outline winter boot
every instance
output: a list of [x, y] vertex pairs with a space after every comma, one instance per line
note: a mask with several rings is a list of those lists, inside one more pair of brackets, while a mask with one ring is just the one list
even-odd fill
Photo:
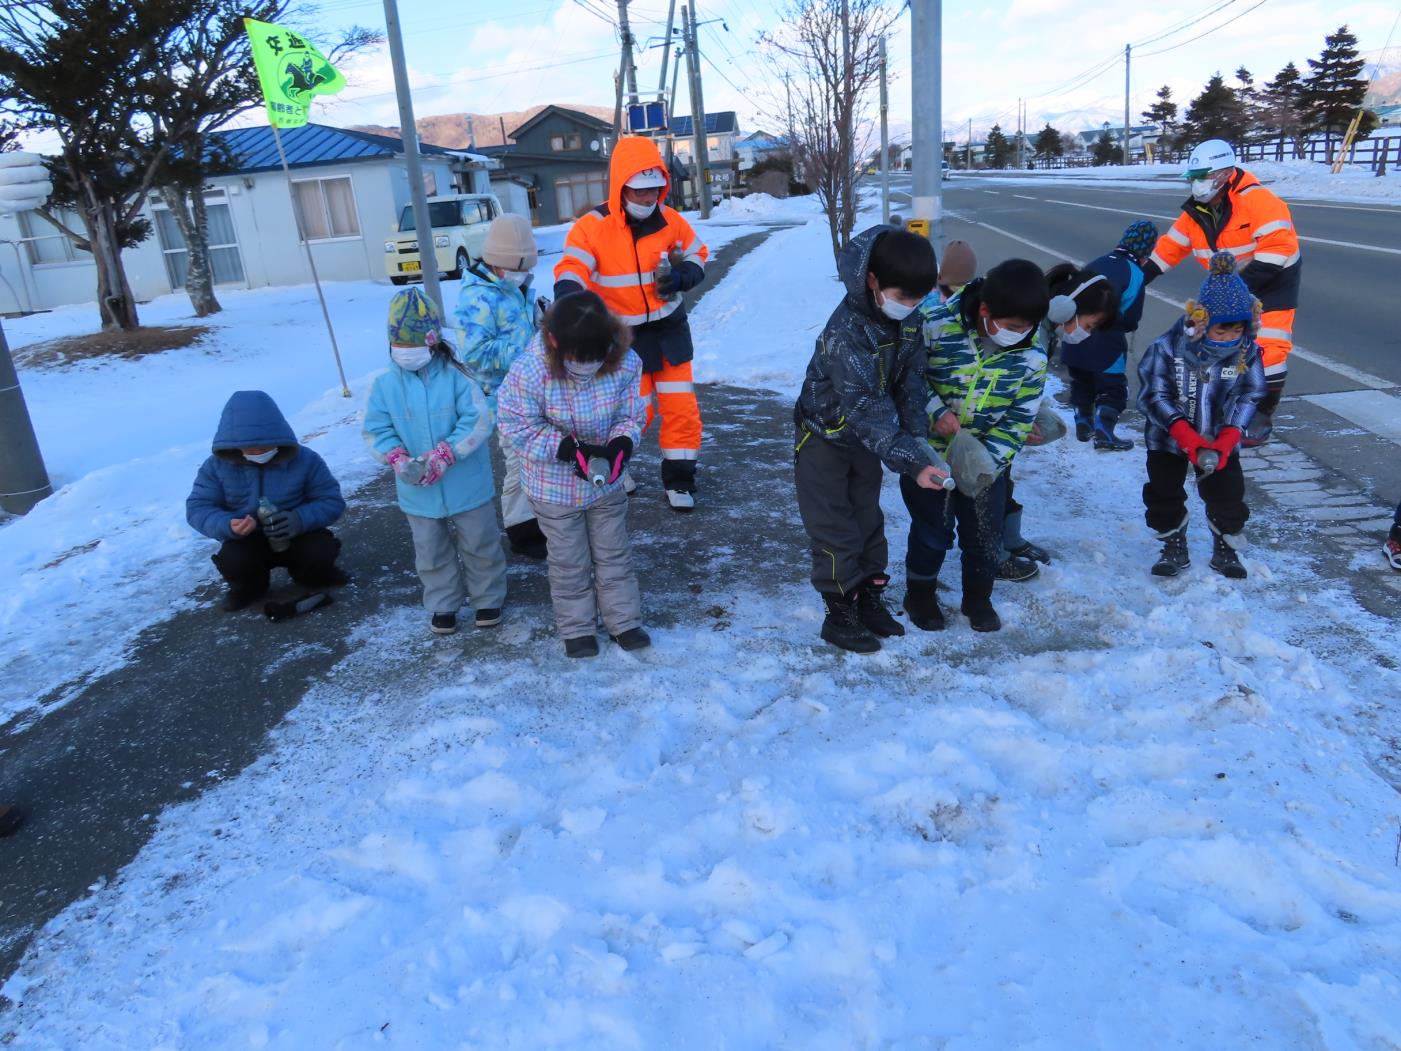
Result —
[[1213, 553], [1209, 564], [1213, 570], [1230, 579], [1245, 579], [1248, 571], [1240, 561], [1235, 546], [1241, 542], [1240, 534], [1222, 534], [1213, 527]]
[[856, 653], [873, 653], [879, 651], [881, 647], [879, 640], [858, 618], [855, 595], [823, 595], [827, 611], [821, 630], [821, 638], [835, 647]]
[[1155, 538], [1163, 542], [1163, 551], [1151, 571], [1153, 575], [1164, 577], [1172, 577], [1190, 566], [1190, 558], [1187, 543], [1187, 522], [1186, 517], [1177, 528], [1166, 532], [1155, 534]]
[[672, 510], [682, 513], [687, 513], [695, 509], [695, 461], [662, 459], [661, 472], [664, 493], [668, 504]]
[[611, 636], [612, 640], [621, 648], [626, 651], [636, 651], [648, 648], [651, 644], [651, 639], [647, 632], [641, 627], [637, 627], [623, 631], [615, 636]]
[[547, 557], [547, 542], [536, 518], [505, 527], [511, 551], [516, 554], [541, 561]]
[[434, 634], [443, 635], [449, 635], [455, 633], [458, 629], [458, 618], [456, 612], [442, 612], [432, 614], [430, 621], [430, 629]]
[[[1044, 564], [1050, 564], [1051, 556], [1046, 550], [1026, 540], [1021, 533], [1023, 510], [1019, 508], [1005, 514], [1002, 536], [1003, 547], [1011, 556]], [[1033, 570], [1028, 576], [1035, 576], [1037, 571]]]
[[1094, 434], [1094, 428], [1089, 415], [1077, 409], [1074, 416], [1075, 434], [1078, 441], [1083, 442], [1089, 442]]
[[1012, 582], [1024, 582], [1032, 579], [1039, 575], [1039, 564], [1033, 559], [1011, 554], [1000, 564], [997, 570], [997, 579]]
[[566, 658], [588, 658], [597, 656], [600, 652], [597, 637], [591, 635], [572, 638], [564, 640]]
[[1000, 618], [990, 600], [993, 587], [993, 580], [976, 578], [965, 573], [963, 577], [963, 592], [961, 606], [961, 611], [968, 619], [973, 630], [979, 632], [994, 632], [1000, 630], [1001, 626]]
[[945, 619], [936, 597], [936, 581], [932, 579], [926, 580], [907, 579], [907, 589], [903, 602], [903, 606], [913, 625], [923, 631], [934, 631], [943, 630], [945, 626]]
[[1390, 529], [1388, 537], [1383, 546], [1383, 553], [1392, 569], [1401, 572], [1401, 526], [1394, 526]]
[[1100, 407], [1095, 413], [1094, 438], [1094, 447], [1096, 451], [1127, 451], [1133, 449], [1135, 443], [1130, 439], [1119, 437], [1114, 433], [1120, 415], [1111, 409]]
[[227, 591], [221, 603], [223, 611], [235, 612], [243, 609], [262, 599], [268, 589], [268, 584], [260, 586], [230, 586]]
[[857, 616], [860, 623], [876, 636], [885, 638], [905, 635], [904, 626], [890, 614], [883, 601], [883, 593], [889, 583], [890, 578], [882, 574], [872, 576], [856, 591], [857, 605]]

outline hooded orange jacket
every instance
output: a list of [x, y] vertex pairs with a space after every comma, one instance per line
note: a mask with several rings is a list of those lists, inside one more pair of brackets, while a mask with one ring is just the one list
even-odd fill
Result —
[[683, 291], [701, 281], [709, 251], [680, 213], [662, 203], [643, 221], [630, 220], [622, 203], [622, 185], [634, 175], [649, 168], [661, 168], [667, 179], [662, 201], [670, 190], [669, 174], [655, 143], [646, 137], [624, 137], [619, 140], [610, 159], [609, 200], [576, 220], [566, 239], [563, 257], [554, 270], [556, 297], [582, 287], [596, 292], [613, 312], [633, 328], [634, 350], [643, 361], [644, 372], [660, 370], [663, 358], [675, 366], [691, 360], [693, 350], [681, 295], [663, 301], [656, 293], [653, 274], [663, 253], [679, 249], [685, 259], [675, 266]]

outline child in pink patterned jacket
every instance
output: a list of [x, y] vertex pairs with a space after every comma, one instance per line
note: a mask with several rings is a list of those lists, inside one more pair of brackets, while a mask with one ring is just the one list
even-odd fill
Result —
[[622, 476], [646, 417], [639, 391], [641, 361], [629, 348], [628, 330], [594, 292], [582, 291], [559, 298], [546, 316], [541, 333], [513, 362], [498, 395], [499, 427], [520, 458], [524, 489], [547, 540], [550, 589], [558, 629], [568, 657], [589, 657], [599, 654], [596, 626], [599, 615], [613, 640], [624, 650], [639, 650], [651, 644], [642, 624], [640, 592], [631, 559]]

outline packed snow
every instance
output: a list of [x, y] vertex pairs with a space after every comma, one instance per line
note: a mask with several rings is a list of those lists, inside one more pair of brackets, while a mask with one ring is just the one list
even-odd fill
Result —
[[[849, 1049], [1270, 1048], [1380, 1051], [1401, 1046], [1401, 871], [1393, 864], [1401, 802], [1376, 765], [1363, 727], [1401, 697], [1391, 626], [1359, 610], [1343, 583], [1321, 580], [1308, 552], [1261, 542], [1244, 554], [1252, 579], [1230, 584], [1199, 565], [1174, 582], [1147, 576], [1155, 545], [1140, 521], [1141, 462], [1065, 441], [1020, 456], [1015, 469], [1028, 532], [1057, 556], [1036, 583], [998, 588], [1004, 631], [977, 637], [955, 616], [947, 632], [894, 639], [875, 657], [846, 657], [818, 643], [819, 606], [804, 580], [771, 580], [756, 566], [754, 589], [715, 595], [728, 624], [658, 628], [651, 652], [569, 663], [518, 615], [500, 629], [509, 660], [474, 661], [470, 644], [429, 641], [418, 608], [387, 613], [360, 627], [353, 655], [307, 694], [251, 769], [164, 813], [153, 839], [126, 871], [48, 925], [2, 993], [21, 1005], [0, 1019], [0, 1040], [15, 1048], [736, 1048]], [[824, 223], [776, 231], [707, 295], [694, 315], [699, 378], [792, 391], [838, 295]], [[208, 547], [187, 534], [178, 507], [214, 422], [194, 411], [195, 432], [137, 435], [130, 460], [94, 466], [78, 441], [60, 469], [110, 502], [103, 522], [141, 507], [129, 546], [74, 555], [104, 587], [147, 565], [143, 545], [161, 537], [168, 570], [143, 585], [166, 604], [187, 593]], [[28, 549], [29, 596], [46, 618], [94, 599], [37, 568], [45, 552], [83, 537], [93, 497], [66, 492], [42, 530], [0, 532], [7, 562], [19, 536]], [[349, 405], [308, 378], [300, 400], [290, 377], [280, 397], [343, 477], [361, 470]], [[289, 359], [237, 306], [219, 333], [241, 348], [219, 389], [278, 381]], [[360, 318], [355, 371], [375, 364], [385, 289], [367, 285], [338, 291], [336, 316]], [[314, 336], [314, 300], [286, 291], [277, 323]], [[906, 517], [893, 484], [884, 499], [898, 591]], [[107, 389], [136, 392], [151, 363], [108, 371]], [[108, 446], [135, 428], [115, 408], [101, 418]], [[1248, 530], [1260, 542], [1289, 525], [1263, 509]], [[158, 372], [143, 399], [180, 389]], [[774, 493], [774, 509], [796, 517], [790, 493]], [[1194, 551], [1209, 546], [1195, 502]], [[72, 534], [45, 549], [44, 529]]]

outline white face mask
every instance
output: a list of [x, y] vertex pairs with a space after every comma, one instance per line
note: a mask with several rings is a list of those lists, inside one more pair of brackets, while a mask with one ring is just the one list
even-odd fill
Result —
[[582, 382], [592, 379], [602, 366], [603, 361], [581, 362], [570, 359], [565, 359], [564, 364], [565, 369], [569, 376], [577, 381]]
[[896, 321], [902, 321], [917, 309], [918, 304], [912, 305], [906, 305], [898, 302], [892, 298], [880, 293], [882, 298], [880, 309], [885, 316]]
[[1219, 189], [1214, 178], [1210, 176], [1204, 179], [1196, 179], [1191, 181], [1191, 193], [1193, 198], [1199, 202], [1206, 203], [1216, 196]]
[[431, 361], [432, 351], [427, 347], [391, 347], [390, 352], [392, 360], [401, 367], [409, 371], [418, 371]]
[[533, 274], [529, 271], [507, 271], [503, 274], [504, 279], [512, 283], [518, 287], [524, 287], [530, 280]]
[[643, 220], [650, 216], [656, 210], [657, 204], [646, 205], [632, 202], [625, 202], [625, 209], [630, 216], [637, 220]]
[[245, 459], [256, 464], [267, 464], [277, 455], [279, 451], [276, 447], [263, 453], [254, 454], [246, 453], [243, 454]]
[[995, 323], [989, 318], [985, 325], [988, 329], [988, 338], [998, 346], [1004, 348], [1011, 348], [1026, 340], [1031, 331], [1019, 332], [1003, 327], [998, 327], [996, 332], [991, 331]]
[[1063, 330], [1062, 335], [1062, 339], [1064, 343], [1072, 345], [1080, 343], [1087, 339], [1091, 331], [1083, 327], [1078, 327], [1073, 329]]

